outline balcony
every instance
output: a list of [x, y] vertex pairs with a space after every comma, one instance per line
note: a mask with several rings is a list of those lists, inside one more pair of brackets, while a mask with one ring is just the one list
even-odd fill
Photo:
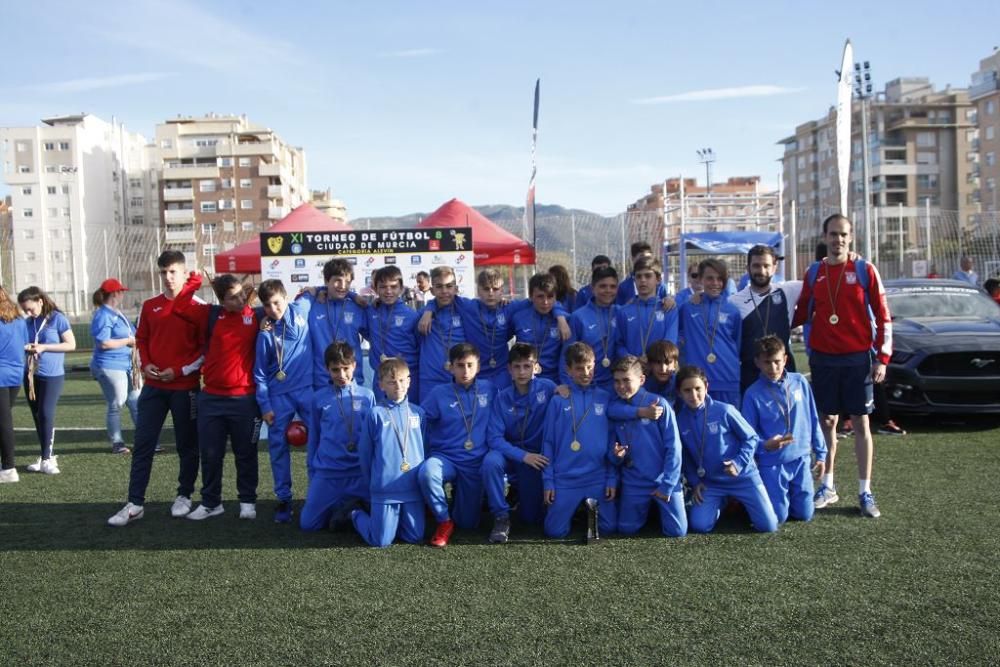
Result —
[[974, 80], [968, 91], [969, 99], [973, 101], [1000, 89], [1000, 81], [997, 72], [990, 72], [980, 76], [973, 75]]
[[207, 178], [219, 178], [219, 167], [216, 165], [179, 165], [175, 166], [164, 166], [162, 179], [167, 180], [187, 180]]
[[229, 155], [238, 156], [275, 155], [279, 149], [276, 141], [271, 140], [254, 143], [238, 143], [234, 145], [227, 144], [223, 147], [220, 143], [220, 155], [225, 154], [221, 151], [229, 151]]
[[163, 199], [165, 201], [188, 201], [194, 199], [193, 188], [164, 188]]
[[278, 198], [283, 197], [284, 189], [283, 185], [267, 185], [267, 197], [272, 198]]
[[190, 242], [196, 240], [195, 231], [193, 225], [189, 225], [187, 226], [177, 226], [175, 227], [167, 226], [165, 232], [165, 242]]
[[272, 220], [279, 220], [285, 217], [288, 213], [287, 208], [280, 206], [268, 206], [268, 218]]
[[267, 164], [269, 163], [261, 163], [258, 167], [258, 172], [260, 176], [276, 177], [281, 176], [281, 165], [277, 163]]
[[195, 218], [195, 211], [192, 209], [169, 209], [164, 211], [164, 222], [193, 222]]

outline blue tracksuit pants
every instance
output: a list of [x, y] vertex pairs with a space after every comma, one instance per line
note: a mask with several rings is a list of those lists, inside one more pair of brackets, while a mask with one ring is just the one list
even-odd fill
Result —
[[543, 488], [541, 472], [523, 463], [517, 463], [507, 459], [499, 452], [491, 451], [485, 456], [481, 469], [482, 478], [485, 488], [490, 512], [494, 515], [509, 515], [510, 509], [506, 499], [504, 478], [512, 479], [516, 475], [515, 483], [517, 487], [519, 504], [518, 515], [522, 522], [540, 524], [544, 514], [542, 495]]
[[638, 490], [623, 486], [618, 502], [618, 533], [629, 535], [638, 532], [646, 523], [650, 507], [655, 504], [658, 510], [662, 534], [671, 537], [681, 537], [686, 535], [688, 528], [688, 522], [684, 504], [683, 492], [679, 491], [671, 492], [669, 502], [653, 496], [646, 489]]
[[155, 449], [168, 412], [172, 418], [179, 463], [177, 495], [190, 498], [193, 494], [199, 471], [199, 446], [197, 428], [197, 403], [199, 390], [171, 390], [154, 387], [147, 384], [141, 389], [137, 405], [138, 421], [136, 425], [135, 444], [132, 453], [128, 497], [129, 502], [138, 505], [143, 505], [151, 474]]
[[545, 536], [552, 538], [563, 538], [569, 534], [571, 522], [573, 515], [582, 502], [588, 498], [594, 498], [599, 500], [599, 529], [602, 534], [610, 534], [614, 532], [617, 522], [617, 515], [615, 503], [605, 499], [605, 481], [601, 481], [586, 487], [570, 488], [555, 488], [555, 502], [548, 507], [543, 526]]
[[390, 546], [397, 534], [401, 540], [410, 543], [419, 543], [423, 538], [425, 526], [424, 503], [419, 501], [403, 503], [371, 503], [371, 515], [359, 509], [352, 514], [352, 521], [356, 530], [369, 545], [382, 548]]
[[[309, 425], [311, 409], [309, 402], [312, 396], [311, 387], [307, 387], [300, 395], [289, 393], [271, 396], [271, 403], [274, 414], [274, 421], [268, 429], [269, 452], [275, 495], [279, 501], [288, 502], [292, 499], [291, 457], [288, 444], [285, 439], [285, 431], [297, 412], [302, 421]], [[306, 464], [308, 476], [312, 476], [312, 460], [314, 452], [307, 449]], [[314, 439], [310, 439], [310, 448], [316, 446], [312, 444]]]
[[795, 461], [771, 466], [759, 466], [759, 473], [779, 523], [783, 523], [790, 518], [810, 522], [814, 513], [814, 488], [811, 470], [811, 461], [809, 457], [803, 457]]
[[744, 478], [738, 478], [724, 486], [710, 483], [705, 487], [702, 502], [691, 506], [689, 514], [689, 531], [696, 533], [707, 533], [713, 530], [718, 520], [721, 509], [730, 497], [734, 498], [742, 504], [749, 514], [753, 529], [760, 532], [775, 532], [778, 527], [778, 521], [764, 486], [757, 474]]
[[424, 461], [419, 472], [419, 481], [422, 493], [436, 520], [441, 523], [449, 518], [449, 510], [444, 488], [445, 482], [452, 482], [454, 491], [453, 506], [450, 515], [458, 528], [473, 529], [479, 524], [483, 492], [483, 484], [479, 469], [472, 470], [460, 468], [449, 460], [438, 455], [433, 455]]
[[318, 531], [326, 528], [335, 509], [345, 503], [354, 500], [367, 500], [369, 496], [368, 483], [360, 474], [356, 476], [335, 478], [321, 471], [316, 471], [310, 478], [305, 502], [300, 515], [300, 526], [303, 531]]

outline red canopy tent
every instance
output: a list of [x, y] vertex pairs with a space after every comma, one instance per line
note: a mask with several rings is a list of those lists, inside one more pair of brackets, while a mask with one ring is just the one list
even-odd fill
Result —
[[[324, 214], [308, 203], [304, 203], [296, 208], [288, 215], [273, 225], [266, 231], [273, 232], [305, 231], [310, 232], [333, 231], [351, 231], [349, 226]], [[214, 270], [219, 273], [260, 273], [260, 235], [258, 234], [251, 240], [215, 255]]]
[[471, 227], [475, 265], [533, 265], [535, 261], [535, 250], [531, 244], [506, 231], [461, 201], [453, 198], [419, 223], [416, 227]]

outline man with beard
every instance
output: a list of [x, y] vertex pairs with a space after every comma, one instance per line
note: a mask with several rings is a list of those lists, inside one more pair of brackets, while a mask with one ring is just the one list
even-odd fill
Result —
[[789, 281], [774, 285], [773, 281], [778, 261], [784, 258], [778, 257], [773, 247], [766, 245], [755, 245], [748, 251], [747, 262], [749, 281], [746, 287], [730, 297], [730, 302], [739, 309], [742, 320], [740, 359], [741, 370], [740, 377], [741, 394], [758, 379], [759, 372], [754, 362], [755, 341], [765, 336], [774, 335], [784, 342], [788, 359], [787, 370], [795, 372], [795, 365], [790, 343], [791, 322], [793, 318], [795, 307], [802, 289], [802, 281]]

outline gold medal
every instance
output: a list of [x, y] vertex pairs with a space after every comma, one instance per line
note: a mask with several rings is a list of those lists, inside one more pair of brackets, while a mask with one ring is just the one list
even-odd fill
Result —
[[830, 316], [828, 320], [831, 325], [835, 325], [838, 324], [839, 320], [839, 316], [835, 313], [831, 315]]
[[714, 353], [710, 352], [706, 357], [707, 362], [711, 364], [715, 363], [717, 359], [717, 357]]
[[601, 363], [604, 368], [608, 368], [611, 364], [611, 362], [609, 358], [608, 357], [604, 357], [601, 362]]
[[404, 473], [409, 471], [410, 469], [410, 465], [407, 461], [403, 461], [400, 466], [400, 470]]
[[492, 358], [489, 361], [489, 365], [491, 368], [495, 368], [497, 364], [496, 360]]
[[464, 447], [466, 450], [471, 450], [474, 448], [474, 444], [472, 440], [471, 439], [466, 441], [465, 440]]
[[699, 478], [704, 478], [706, 474], [706, 472], [704, 468], [700, 467], [697, 470], [697, 474]]
[[580, 442], [577, 440], [573, 440], [570, 444], [570, 449], [575, 452], [580, 450], [582, 446]]
[[280, 381], [284, 381], [287, 377], [287, 374], [282, 370], [278, 370], [276, 374], [276, 379]]

